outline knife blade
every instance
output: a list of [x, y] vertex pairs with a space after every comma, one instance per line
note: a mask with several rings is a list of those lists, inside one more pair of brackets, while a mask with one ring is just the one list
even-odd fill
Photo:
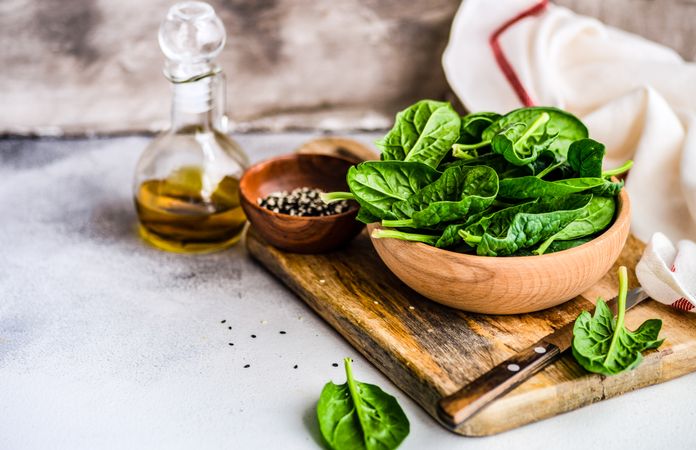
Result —
[[[445, 426], [454, 430], [498, 398], [510, 391], [555, 360], [564, 351], [571, 347], [572, 342], [574, 321], [569, 323], [541, 339], [534, 344], [496, 366], [456, 392], [441, 399], [437, 408], [438, 416]], [[649, 297], [641, 287], [628, 291], [626, 301], [626, 311]], [[617, 296], [607, 303], [612, 312], [616, 315], [617, 303]]]

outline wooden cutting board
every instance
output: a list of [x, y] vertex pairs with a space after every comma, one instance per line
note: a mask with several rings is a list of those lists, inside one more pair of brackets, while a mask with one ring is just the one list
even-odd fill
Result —
[[[343, 250], [323, 255], [304, 255], [285, 253], [268, 245], [250, 228], [245, 242], [251, 255], [278, 277], [332, 326], [381, 371], [436, 419], [436, 406], [439, 399], [453, 392], [509, 357], [574, 319], [582, 309], [593, 309], [592, 304], [599, 295], [607, 299], [617, 295], [616, 267], [620, 264], [629, 266], [631, 287], [637, 285], [633, 270], [643, 249], [643, 244], [631, 237], [614, 269], [586, 293], [558, 307], [536, 313], [512, 316], [494, 316], [466, 313], [431, 302], [404, 285], [382, 263], [364, 232]], [[585, 372], [567, 351], [559, 360], [488, 407], [457, 430], [461, 435], [474, 436], [490, 435], [543, 419], [639, 388], [669, 380], [696, 370], [696, 315], [677, 311], [648, 299], [627, 313], [627, 326], [634, 329], [647, 318], [661, 318], [664, 324], [661, 336], [667, 339], [659, 350], [647, 353], [642, 364], [635, 370], [612, 377], [606, 377]]]

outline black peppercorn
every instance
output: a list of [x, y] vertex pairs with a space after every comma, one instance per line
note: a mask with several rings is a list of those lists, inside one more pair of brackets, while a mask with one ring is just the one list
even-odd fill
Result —
[[348, 201], [343, 200], [327, 204], [320, 197], [321, 191], [317, 189], [304, 187], [295, 189], [290, 192], [284, 191], [276, 192], [257, 200], [258, 205], [277, 213], [295, 216], [325, 216], [339, 214], [348, 210], [349, 206]]

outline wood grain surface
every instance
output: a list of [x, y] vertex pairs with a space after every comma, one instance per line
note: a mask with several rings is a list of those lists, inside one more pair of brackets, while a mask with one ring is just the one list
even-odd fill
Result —
[[[615, 269], [621, 264], [629, 267], [631, 288], [637, 284], [633, 270], [644, 245], [631, 236], [614, 267], [595, 285], [580, 296], [560, 306], [531, 314], [501, 316], [465, 313], [428, 300], [406, 286], [389, 271], [376, 254], [368, 237], [364, 232], [342, 250], [322, 255], [302, 255], [282, 252], [267, 244], [250, 228], [246, 241], [250, 254], [286, 284], [380, 370], [435, 418], [438, 401], [556, 329], [575, 319], [581, 310], [590, 309], [597, 296], [612, 298], [618, 290]], [[696, 317], [647, 300], [627, 313], [626, 322], [631, 330], [648, 318], [661, 318], [664, 322], [662, 334], [666, 341], [659, 350], [647, 353], [642, 364], [635, 370], [612, 377], [586, 373], [567, 352], [557, 361], [489, 406], [457, 429], [458, 434], [470, 436], [490, 435], [543, 419], [636, 389], [665, 381], [696, 370]]]

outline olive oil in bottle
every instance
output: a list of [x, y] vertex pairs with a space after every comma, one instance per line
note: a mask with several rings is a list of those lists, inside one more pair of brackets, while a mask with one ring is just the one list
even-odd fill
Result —
[[239, 240], [246, 220], [239, 201], [238, 179], [227, 175], [219, 182], [210, 196], [202, 197], [200, 171], [196, 168], [182, 168], [176, 175], [164, 180], [148, 180], [142, 183], [135, 198], [136, 207], [140, 222], [140, 234], [145, 240], [159, 248], [179, 252], [188, 252], [211, 251], [228, 247]]
[[221, 121], [224, 117], [224, 79], [219, 68], [213, 61], [225, 44], [225, 29], [211, 6], [202, 2], [184, 2], [173, 6], [162, 23], [159, 33], [160, 46], [167, 58], [165, 74], [172, 84], [173, 95], [171, 128], [157, 136], [146, 149], [138, 162], [134, 182], [134, 199], [139, 221], [139, 231], [144, 240], [163, 250], [188, 253], [216, 251], [231, 246], [239, 240], [246, 220], [239, 201], [239, 179], [247, 164], [246, 156], [239, 146], [221, 130]]

